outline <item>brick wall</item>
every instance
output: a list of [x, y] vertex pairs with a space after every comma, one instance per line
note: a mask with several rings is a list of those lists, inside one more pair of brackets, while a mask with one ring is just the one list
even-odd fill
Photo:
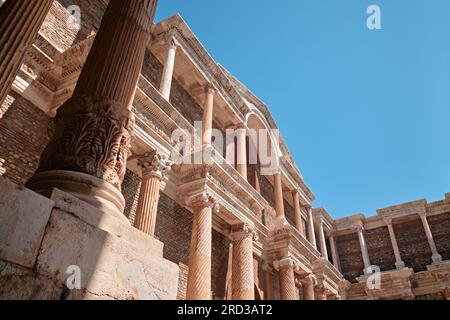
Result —
[[427, 217], [429, 223], [438, 252], [442, 255], [443, 260], [450, 260], [450, 213], [447, 213], [438, 215]]
[[124, 212], [124, 215], [129, 219], [132, 224], [134, 223], [135, 216], [139, 198], [139, 194], [141, 185], [141, 178], [133, 172], [127, 169], [122, 186], [122, 193], [125, 199], [126, 204]]
[[368, 249], [371, 264], [379, 267], [383, 271], [391, 270], [395, 269], [395, 258], [392, 246], [390, 239], [389, 232], [387, 227], [381, 227], [376, 229], [366, 230], [365, 237]]
[[336, 243], [339, 254], [342, 273], [347, 280], [355, 284], [357, 277], [363, 274], [364, 265], [360, 248], [358, 237], [357, 233], [351, 233], [353, 234], [344, 235], [336, 237]]
[[49, 117], [44, 113], [28, 101], [11, 91], [0, 108], [0, 175], [4, 176], [19, 185], [24, 185], [37, 169], [40, 157], [49, 140], [48, 135], [51, 125]]
[[404, 222], [400, 224], [394, 224], [394, 228], [400, 252], [401, 256], [407, 267], [411, 267], [417, 272], [426, 270], [426, 266], [431, 263], [431, 251], [429, 247], [424, 229], [421, 220], [418, 218], [413, 221]]

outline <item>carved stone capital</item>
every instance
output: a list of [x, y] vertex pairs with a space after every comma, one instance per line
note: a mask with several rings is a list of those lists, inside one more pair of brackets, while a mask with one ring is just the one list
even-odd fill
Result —
[[152, 151], [142, 156], [137, 158], [138, 164], [142, 169], [143, 175], [154, 175], [162, 178], [165, 173], [170, 170], [173, 163], [165, 156], [160, 154], [156, 151]]
[[214, 195], [207, 191], [191, 196], [190, 196], [186, 199], [186, 203], [191, 207], [207, 207], [212, 208], [214, 212], [218, 213], [220, 209], [220, 205], [216, 199]]
[[205, 86], [205, 93], [208, 94], [215, 95], [217, 91], [217, 90], [213, 84], [209, 83]]
[[388, 226], [392, 226], [393, 220], [393, 218], [391, 217], [384, 217], [383, 219], [386, 225]]
[[301, 281], [303, 285], [307, 285], [309, 284], [314, 286], [317, 285], [318, 282], [316, 276], [312, 275], [314, 274], [310, 274], [305, 277], [302, 278]]
[[278, 270], [284, 268], [291, 268], [295, 271], [298, 271], [299, 267], [298, 263], [293, 259], [291, 257], [287, 257], [289, 258], [286, 258], [276, 261], [273, 262], [274, 268]]
[[70, 99], [59, 109], [55, 121], [55, 133], [49, 143], [42, 156], [38, 172], [57, 170], [63, 170], [81, 172], [98, 178], [108, 182], [120, 190], [126, 170], [126, 166], [134, 124], [134, 116], [127, 106], [117, 102], [99, 97], [89, 96], [78, 96]]
[[232, 240], [242, 240], [248, 237], [252, 237], [254, 241], [257, 241], [259, 238], [254, 226], [247, 223], [234, 227], [232, 227], [231, 234], [231, 236], [230, 234]]

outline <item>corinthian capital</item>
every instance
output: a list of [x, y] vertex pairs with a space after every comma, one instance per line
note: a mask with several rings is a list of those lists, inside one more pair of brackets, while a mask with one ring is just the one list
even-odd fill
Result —
[[231, 234], [231, 238], [234, 240], [240, 240], [244, 239], [248, 237], [252, 237], [254, 241], [257, 241], [259, 238], [254, 226], [247, 223], [244, 223], [236, 227], [232, 227]]
[[173, 163], [165, 156], [160, 154], [155, 151], [150, 152], [138, 158], [138, 164], [142, 169], [144, 175], [148, 174], [155, 175], [161, 178], [166, 172], [170, 170]]
[[186, 202], [188, 206], [193, 207], [210, 207], [212, 208], [214, 212], [218, 212], [220, 210], [220, 206], [214, 195], [207, 191], [187, 197]]

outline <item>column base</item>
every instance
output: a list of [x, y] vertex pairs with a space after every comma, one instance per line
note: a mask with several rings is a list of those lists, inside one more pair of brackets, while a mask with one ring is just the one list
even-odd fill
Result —
[[396, 268], [397, 270], [401, 270], [405, 268], [405, 263], [402, 261], [395, 263]]
[[433, 265], [442, 263], [442, 256], [439, 254], [433, 254], [432, 257]]
[[125, 223], [129, 224], [128, 220], [123, 214], [125, 206], [125, 199], [119, 190], [112, 185], [100, 179], [83, 173], [71, 171], [46, 171], [34, 175], [27, 183], [27, 188], [32, 190], [47, 197], [51, 195], [53, 189], [56, 188], [68, 193], [102, 211], [113, 215], [121, 220]]

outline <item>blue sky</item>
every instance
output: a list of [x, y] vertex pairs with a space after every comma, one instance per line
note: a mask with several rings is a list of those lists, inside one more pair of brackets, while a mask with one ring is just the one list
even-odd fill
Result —
[[[216, 61], [222, 64], [268, 105], [307, 183], [317, 196], [315, 207], [324, 206], [336, 218], [357, 213], [374, 215], [379, 208], [424, 198], [433, 201], [442, 199], [450, 186], [450, 0], [285, 0], [277, 2], [266, 0], [160, 0], [157, 13], [156, 22], [179, 12]], [[366, 25], [366, 8], [372, 4], [380, 6], [382, 13], [382, 30], [369, 31]]]

